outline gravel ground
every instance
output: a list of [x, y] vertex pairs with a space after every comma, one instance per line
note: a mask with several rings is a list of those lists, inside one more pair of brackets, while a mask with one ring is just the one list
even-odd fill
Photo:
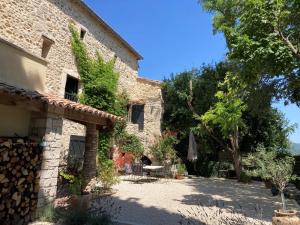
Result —
[[[245, 184], [239, 183], [234, 180], [220, 179], [196, 178], [180, 180], [167, 180], [161, 179], [157, 181], [145, 182], [136, 182], [138, 178], [126, 177], [122, 177], [122, 182], [115, 187], [118, 191], [113, 197], [116, 205], [121, 206], [121, 213], [118, 217], [118, 221], [134, 225], [174, 225], [179, 224], [180, 218], [180, 214], [184, 214], [190, 217], [194, 217], [187, 212], [196, 210], [197, 220], [206, 221], [198, 215], [205, 211], [211, 213], [212, 217], [207, 220], [209, 224], [217, 224], [211, 221], [216, 217], [213, 214], [219, 207], [211, 207], [216, 204], [216, 200], [222, 209], [226, 210], [231, 209], [244, 212], [249, 219], [258, 219], [266, 224], [270, 224], [272, 216], [274, 210], [280, 207], [280, 198], [271, 196], [270, 190], [264, 188], [264, 184], [260, 182], [253, 182], [249, 184]], [[288, 207], [299, 210], [297, 203], [293, 200], [287, 200]]]

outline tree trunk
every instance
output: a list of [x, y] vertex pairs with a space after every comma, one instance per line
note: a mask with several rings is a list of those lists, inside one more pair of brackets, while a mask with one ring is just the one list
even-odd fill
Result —
[[242, 170], [241, 157], [239, 145], [239, 133], [237, 128], [236, 130], [232, 136], [230, 136], [231, 149], [230, 149], [231, 151], [234, 163], [234, 166], [238, 181], [240, 181], [241, 174]]
[[285, 197], [283, 191], [280, 191], [282, 203], [282, 206], [283, 212], [286, 212], [286, 206]]
[[240, 181], [241, 173], [242, 171], [241, 158], [239, 151], [237, 152], [235, 152], [231, 155], [233, 156], [234, 166], [238, 181]]
[[96, 159], [98, 144], [98, 132], [95, 124], [87, 124], [86, 129], [86, 139], [84, 156], [84, 160], [82, 174], [82, 191], [84, 191], [91, 180], [93, 178], [96, 176]]

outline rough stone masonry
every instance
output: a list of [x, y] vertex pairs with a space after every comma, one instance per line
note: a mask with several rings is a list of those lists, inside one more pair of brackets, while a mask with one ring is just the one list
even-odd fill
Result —
[[[93, 55], [98, 51], [106, 61], [116, 58], [115, 70], [120, 73], [119, 86], [120, 93], [125, 90], [129, 96], [130, 101], [135, 102], [141, 102], [145, 105], [144, 112], [144, 128], [142, 131], [138, 129], [138, 124], [128, 123], [128, 131], [137, 135], [141, 140], [146, 150], [153, 144], [157, 136], [161, 135], [160, 124], [161, 126], [162, 104], [161, 85], [157, 82], [138, 77], [138, 62], [141, 58], [126, 42], [80, 1], [76, 0], [2, 0], [0, 3], [0, 38], [1, 38], [18, 46], [36, 56], [41, 57], [43, 42], [45, 38], [50, 39], [53, 43], [46, 58], [47, 63], [46, 80], [47, 93], [59, 94], [62, 98], [64, 94], [67, 76], [71, 76], [80, 80], [70, 45], [70, 33], [68, 28], [70, 21], [75, 23], [78, 31], [83, 30], [86, 32], [83, 40], [87, 47], [90, 54]], [[60, 154], [61, 165], [63, 164], [70, 147], [70, 135], [85, 136], [85, 126], [63, 119], [63, 126], [61, 138], [56, 140], [61, 147]]]

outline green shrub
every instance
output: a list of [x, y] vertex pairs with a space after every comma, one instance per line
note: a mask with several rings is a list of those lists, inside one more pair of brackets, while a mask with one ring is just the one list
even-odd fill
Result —
[[129, 134], [126, 132], [119, 141], [119, 143], [120, 147], [123, 152], [129, 152], [133, 154], [134, 156], [138, 158], [141, 157], [144, 151], [144, 150], [143, 146], [141, 142], [137, 136], [132, 134]]
[[240, 175], [240, 182], [244, 183], [248, 183], [251, 182], [251, 176], [249, 176], [246, 172], [242, 171]]
[[151, 154], [158, 160], [162, 163], [170, 162], [173, 163], [176, 159], [177, 157], [176, 152], [174, 148], [174, 146], [178, 141], [175, 137], [171, 135], [167, 132], [165, 132], [156, 144], [154, 144], [151, 148]]
[[176, 165], [177, 173], [177, 174], [182, 176], [183, 175], [184, 175], [186, 171], [186, 167], [185, 164], [178, 164]]
[[282, 154], [282, 151], [278, 151], [275, 147], [267, 150], [264, 146], [260, 145], [255, 153], [249, 154], [247, 158], [244, 159], [245, 163], [250, 168], [247, 172], [250, 176], [254, 176], [262, 178], [264, 180], [270, 180], [276, 187], [280, 191], [282, 199], [282, 207], [285, 212], [286, 209], [285, 198], [283, 192], [285, 188], [289, 181], [298, 179], [298, 177], [293, 174], [293, 168], [295, 163], [295, 159], [287, 154]]
[[67, 181], [67, 188], [70, 193], [70, 194], [77, 195], [81, 194], [81, 178], [65, 171], [60, 171], [59, 174], [64, 179]]
[[113, 161], [112, 160], [104, 159], [99, 157], [98, 162], [99, 160], [98, 171], [98, 178], [101, 182], [104, 188], [105, 189], [109, 189], [114, 185], [118, 183], [119, 183], [119, 178]]
[[38, 220], [44, 222], [49, 222], [53, 223], [53, 222], [57, 221], [58, 216], [55, 208], [53, 205], [50, 204], [44, 207], [39, 211], [38, 210], [37, 216]]
[[202, 161], [198, 161], [197, 169], [199, 173], [200, 176], [207, 177], [224, 177], [225, 179], [226, 173], [220, 173], [220, 170], [233, 170], [233, 164], [228, 162], [224, 162], [210, 161], [200, 160]]
[[61, 218], [64, 225], [82, 225], [87, 224], [88, 220], [89, 220], [90, 216], [89, 212], [86, 210], [81, 209], [77, 208], [71, 208], [62, 214], [62, 218]]

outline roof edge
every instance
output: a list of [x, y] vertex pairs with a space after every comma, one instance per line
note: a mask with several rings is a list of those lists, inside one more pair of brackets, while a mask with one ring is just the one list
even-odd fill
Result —
[[128, 49], [131, 53], [135, 55], [138, 60], [143, 60], [143, 58], [128, 42], [123, 38], [109, 25], [99, 16], [85, 3], [81, 0], [78, 1], [78, 2], [81, 7], [85, 10], [93, 17], [102, 25], [113, 35]]
[[137, 77], [137, 81], [143, 83], [145, 83], [156, 86], [161, 86], [162, 84], [162, 82], [157, 80], [153, 80], [141, 77]]

